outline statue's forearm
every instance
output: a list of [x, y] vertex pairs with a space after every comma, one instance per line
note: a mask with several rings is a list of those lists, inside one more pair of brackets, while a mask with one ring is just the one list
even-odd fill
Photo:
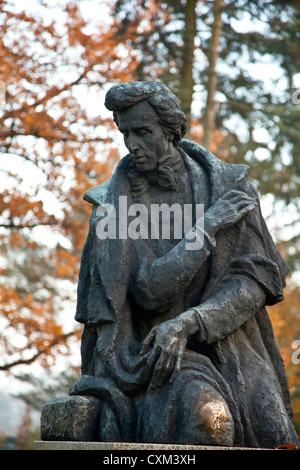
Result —
[[219, 286], [206, 301], [198, 306], [191, 309], [185, 313], [190, 315], [191, 321], [194, 325], [194, 320], [196, 315], [198, 323], [197, 339], [202, 342], [212, 343], [225, 338], [234, 332], [260, 309], [264, 305], [266, 296], [264, 291], [255, 280], [243, 275], [235, 275], [226, 277]]

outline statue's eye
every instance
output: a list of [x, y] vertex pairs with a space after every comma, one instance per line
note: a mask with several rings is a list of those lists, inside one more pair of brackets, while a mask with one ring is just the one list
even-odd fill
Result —
[[141, 129], [138, 131], [138, 135], [142, 136], [145, 135], [149, 134], [151, 132], [147, 129], [143, 129], [145, 128]]

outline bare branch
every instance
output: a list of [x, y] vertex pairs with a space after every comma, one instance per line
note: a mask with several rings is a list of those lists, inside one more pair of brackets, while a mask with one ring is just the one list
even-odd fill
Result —
[[51, 348], [55, 346], [64, 341], [70, 337], [75, 335], [79, 332], [75, 331], [73, 331], [56, 337], [50, 344], [50, 345], [45, 348], [41, 348], [38, 352], [28, 359], [20, 359], [4, 365], [0, 366], [0, 370], [5, 371], [6, 371], [16, 366], [21, 365], [28, 365], [32, 363], [40, 356], [44, 354], [48, 354], [49, 352], [49, 348]]
[[[46, 140], [52, 141], [65, 142], [75, 142], [83, 144], [83, 143], [96, 142], [104, 142], [108, 140], [100, 137], [96, 137], [92, 138], [93, 137], [78, 139], [77, 136], [64, 136], [44, 135], [37, 133], [39, 132], [31, 133], [30, 132], [26, 133], [21, 131], [20, 132], [14, 131], [15, 132], [3, 133], [2, 136], [0, 131], [0, 138], [17, 137], [23, 137], [32, 136], [38, 138], [42, 138]], [[28, 157], [24, 156], [24, 158], [32, 162], [32, 160]]]
[[48, 222], [40, 222], [32, 224], [19, 224], [19, 225], [11, 223], [7, 224], [0, 224], [0, 226], [1, 228], [16, 229], [33, 228], [37, 226], [46, 226], [57, 225], [60, 223], [57, 221], [50, 221]]

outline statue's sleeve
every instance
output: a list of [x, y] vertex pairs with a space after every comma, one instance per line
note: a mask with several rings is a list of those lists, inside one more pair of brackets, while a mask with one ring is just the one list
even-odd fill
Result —
[[190, 250], [186, 248], [191, 239], [185, 237], [173, 248], [162, 257], [157, 258], [151, 249], [145, 241], [140, 239], [134, 241], [135, 248], [134, 249], [135, 255], [134, 271], [131, 276], [130, 290], [138, 304], [142, 305], [144, 309], [158, 312], [162, 312], [169, 308], [186, 287], [197, 271], [207, 258], [211, 251], [215, 246], [215, 240], [198, 225], [197, 230], [193, 229], [195, 236], [199, 238], [199, 244], [200, 248], [196, 250]]
[[199, 326], [199, 331], [195, 337], [201, 342], [212, 343], [216, 341], [221, 340], [234, 333], [234, 332], [265, 305], [265, 292], [256, 281], [247, 276], [240, 274], [235, 275], [227, 275], [208, 299], [198, 306], [190, 309], [196, 316]]
[[[92, 263], [92, 240], [91, 229], [89, 228], [88, 234], [82, 250], [81, 261], [79, 273], [79, 277], [77, 289], [77, 304], [76, 309], [75, 320], [79, 322], [84, 324], [88, 322], [88, 297], [89, 295], [93, 268]], [[96, 209], [94, 207], [93, 209], [91, 220]]]

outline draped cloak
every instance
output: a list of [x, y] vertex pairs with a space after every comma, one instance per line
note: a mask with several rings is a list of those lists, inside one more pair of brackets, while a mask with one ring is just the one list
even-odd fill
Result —
[[[208, 175], [210, 191], [210, 206], [232, 189], [242, 190], [258, 201], [257, 207], [232, 227], [219, 231], [215, 237], [215, 247], [210, 246], [210, 262], [208, 275], [202, 290], [200, 305], [208, 305], [206, 312], [198, 311], [199, 332], [187, 346], [180, 373], [173, 386], [167, 385], [161, 389], [151, 390], [144, 376], [144, 363], [139, 353], [140, 344], [136, 339], [134, 321], [134, 305], [129, 294], [129, 289], [135, 241], [129, 238], [99, 239], [96, 234], [97, 215], [96, 210], [99, 205], [110, 204], [118, 210], [120, 195], [127, 196], [128, 205], [133, 203], [131, 191], [127, 176], [128, 156], [121, 159], [113, 175], [109, 180], [85, 193], [84, 199], [93, 205], [89, 233], [83, 249], [78, 287], [78, 299], [75, 319], [85, 325], [82, 341], [82, 374], [95, 377], [99, 384], [97, 392], [85, 390], [85, 394], [96, 395], [109, 405], [117, 417], [119, 432], [118, 439], [130, 441], [174, 442], [172, 431], [176, 426], [176, 403], [185, 384], [200, 377], [215, 388], [224, 397], [232, 416], [235, 429], [235, 446], [269, 447], [269, 436], [276, 433], [275, 427], [285, 428], [281, 444], [298, 441], [292, 422], [292, 412], [287, 380], [283, 362], [275, 341], [272, 326], [264, 305], [246, 312], [243, 296], [243, 289], [238, 290], [241, 299], [232, 306], [226, 302], [218, 308], [213, 307], [218, 304], [218, 290], [223, 282], [230, 296], [230, 284], [238, 277], [254, 280], [265, 292], [265, 305], [272, 305], [283, 300], [283, 290], [289, 269], [277, 250], [261, 215], [257, 192], [248, 177], [248, 166], [224, 163], [199, 145], [188, 140], [183, 140], [178, 144], [185, 154], [186, 164], [190, 173], [194, 204], [201, 203], [197, 198], [197, 176], [200, 165]], [[274, 428], [264, 429], [264, 408], [274, 396], [280, 408], [279, 419], [274, 418]], [[143, 397], [141, 410], [138, 414], [132, 400], [139, 392]]]

